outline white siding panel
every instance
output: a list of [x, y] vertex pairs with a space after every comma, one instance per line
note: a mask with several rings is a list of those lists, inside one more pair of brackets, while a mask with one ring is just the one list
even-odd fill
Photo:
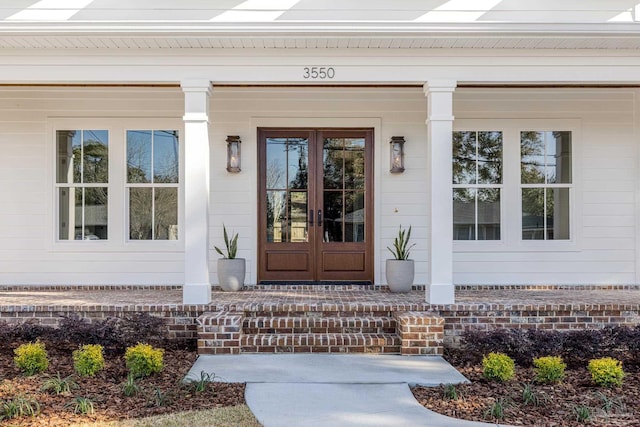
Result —
[[[0, 201], [0, 284], [171, 284], [182, 283], [184, 271], [183, 254], [181, 250], [167, 250], [166, 242], [151, 243], [146, 250], [134, 243], [111, 246], [107, 249], [100, 245], [83, 246], [83, 242], [67, 242], [61, 245], [54, 244], [53, 216], [46, 210], [54, 196], [53, 179], [49, 175], [53, 170], [53, 136], [49, 134], [49, 121], [64, 118], [90, 117], [94, 118], [173, 117], [179, 120], [184, 113], [181, 89], [151, 88], [25, 88], [2, 88], [0, 94]], [[117, 198], [124, 194], [123, 189], [111, 196]], [[113, 156], [109, 161], [124, 161]], [[124, 222], [123, 212], [118, 220]]]
[[550, 242], [548, 252], [543, 241], [536, 245], [523, 244], [518, 247], [502, 244], [495, 251], [479, 242], [480, 250], [474, 251], [468, 246], [456, 244], [459, 252], [454, 253], [454, 282], [462, 284], [522, 284], [553, 283], [571, 284], [606, 283], [634, 283], [636, 266], [636, 194], [638, 170], [638, 144], [634, 137], [634, 105], [635, 93], [631, 90], [554, 89], [550, 90], [469, 90], [455, 92], [455, 118], [577, 119], [582, 127], [573, 140], [574, 166], [578, 172], [574, 190], [573, 241], [564, 245], [559, 242]]

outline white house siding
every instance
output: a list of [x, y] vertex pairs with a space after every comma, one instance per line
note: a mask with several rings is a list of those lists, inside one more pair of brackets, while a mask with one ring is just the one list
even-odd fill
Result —
[[[96, 247], [95, 242], [68, 242], [67, 249], [55, 244], [53, 208], [53, 139], [49, 127], [51, 121], [66, 118], [168, 117], [179, 124], [184, 113], [183, 93], [179, 88], [98, 88], [64, 87], [47, 88], [3, 87], [0, 91], [0, 284], [179, 284], [183, 282], [183, 251], [161, 251], [136, 249], [123, 243], [104, 248]], [[109, 195], [124, 200], [124, 189], [119, 189]], [[125, 212], [113, 212], [123, 222]], [[111, 155], [110, 162], [121, 160]], [[124, 235], [119, 240], [124, 243]]]
[[630, 89], [555, 89], [513, 90], [490, 89], [458, 91], [455, 96], [455, 119], [472, 118], [490, 119], [495, 118], [578, 119], [582, 126], [573, 143], [576, 172], [573, 221], [575, 244], [556, 250], [529, 250], [508, 245], [500, 251], [454, 251], [454, 283], [459, 284], [628, 284], [636, 282], [636, 218], [635, 193], [637, 186], [637, 143], [634, 133], [634, 100], [637, 93]]
[[[247, 257], [247, 282], [256, 283], [257, 225], [257, 162], [256, 125], [286, 127], [369, 127], [373, 123], [379, 123], [379, 134], [375, 135], [375, 168], [376, 264], [376, 283], [384, 281], [384, 260], [390, 256], [386, 249], [396, 234], [399, 225], [413, 225], [412, 238], [417, 245], [412, 254], [416, 261], [416, 283], [426, 283], [428, 268], [427, 261], [426, 134], [426, 100], [421, 88], [218, 88], [214, 87], [211, 103], [212, 202], [211, 207], [211, 239], [218, 245], [222, 244], [222, 222], [239, 233], [239, 256]], [[389, 141], [393, 135], [403, 135], [406, 140], [406, 172], [393, 176], [389, 171]], [[225, 171], [226, 153], [226, 135], [240, 135], [242, 140], [242, 172], [236, 176]], [[212, 280], [216, 281], [215, 275], [217, 254], [211, 251]]]
[[[217, 256], [212, 245], [222, 245], [222, 223], [240, 234], [239, 255], [248, 259], [247, 283], [257, 282], [257, 163], [256, 126], [324, 127], [336, 122], [347, 127], [376, 127], [375, 148], [376, 283], [384, 283], [384, 261], [389, 255], [386, 249], [395, 235], [399, 224], [413, 226], [413, 257], [416, 261], [416, 283], [427, 284], [427, 214], [426, 102], [422, 88], [302, 88], [214, 87], [211, 99], [211, 149], [210, 270], [214, 284]], [[461, 284], [541, 283], [550, 284], [634, 283], [636, 267], [636, 219], [637, 145], [634, 135], [634, 91], [630, 89], [461, 89], [454, 94], [454, 113], [457, 119], [565, 119], [578, 121], [582, 126], [574, 140], [576, 176], [573, 220], [576, 243], [562, 249], [530, 249], [506, 245], [500, 250], [454, 251], [454, 283]], [[3, 87], [0, 93], [0, 284], [181, 284], [184, 280], [184, 256], [182, 250], [143, 250], [124, 243], [105, 249], [83, 250], [83, 242], [77, 242], [79, 249], [67, 250], [54, 243], [53, 200], [53, 151], [49, 123], [57, 118], [103, 118], [164, 117], [179, 121], [184, 113], [183, 92], [178, 88]], [[396, 175], [389, 174], [389, 139], [397, 134], [406, 138], [406, 172]], [[226, 135], [242, 136], [242, 173], [229, 175], [226, 170]], [[123, 191], [110, 197], [125, 197]]]

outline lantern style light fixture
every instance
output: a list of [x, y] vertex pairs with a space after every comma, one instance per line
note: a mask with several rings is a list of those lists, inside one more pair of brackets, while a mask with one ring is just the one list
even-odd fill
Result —
[[401, 173], [405, 171], [404, 162], [404, 146], [405, 140], [403, 136], [392, 136], [390, 143], [390, 173]]
[[226, 143], [227, 141], [227, 166], [226, 170], [231, 173], [237, 173], [241, 171], [241, 150], [240, 148], [241, 140], [239, 136], [235, 135], [236, 136], [227, 136]]

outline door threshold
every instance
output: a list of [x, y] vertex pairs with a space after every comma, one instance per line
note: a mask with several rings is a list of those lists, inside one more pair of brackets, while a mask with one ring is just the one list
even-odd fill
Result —
[[361, 289], [368, 287], [373, 287], [373, 283], [370, 281], [276, 281], [270, 280], [268, 281], [260, 281], [256, 288], [265, 287], [265, 288], [278, 287], [294, 288], [299, 287], [321, 288], [326, 287], [352, 287]]

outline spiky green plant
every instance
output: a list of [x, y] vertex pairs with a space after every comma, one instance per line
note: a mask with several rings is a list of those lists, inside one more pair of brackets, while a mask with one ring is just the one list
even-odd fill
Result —
[[44, 381], [40, 391], [42, 391], [57, 395], [62, 394], [70, 393], [71, 389], [78, 387], [77, 383], [72, 379], [74, 375], [70, 375], [64, 378], [63, 379], [58, 371], [56, 377], [52, 377]]
[[235, 259], [237, 254], [237, 247], [238, 233], [233, 234], [230, 239], [227, 231], [226, 227], [223, 223], [223, 229], [224, 239], [226, 250], [226, 255], [221, 249], [214, 245], [214, 248], [219, 254], [225, 258], [230, 259]]
[[393, 249], [390, 247], [386, 247], [392, 254], [396, 260], [409, 260], [410, 250], [416, 245], [414, 244], [409, 246], [409, 242], [412, 230], [411, 225], [406, 231], [400, 224], [398, 235], [394, 240]]

